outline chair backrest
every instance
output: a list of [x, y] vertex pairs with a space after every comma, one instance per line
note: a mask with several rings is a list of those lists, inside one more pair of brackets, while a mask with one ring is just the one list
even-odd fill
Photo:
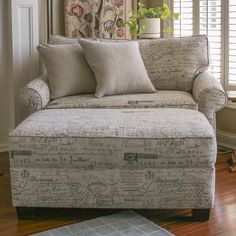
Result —
[[[209, 58], [208, 41], [207, 36], [203, 35], [198, 36], [175, 38], [146, 39], [138, 40], [140, 52], [151, 80], [156, 89], [167, 90], [174, 90], [191, 91], [194, 79], [196, 75], [207, 70], [209, 65]], [[49, 43], [54, 44], [69, 44], [78, 43], [78, 39], [65, 37], [57, 35], [52, 35], [50, 38]], [[121, 42], [117, 40], [111, 40], [117, 42]]]
[[152, 82], [156, 89], [171, 90], [176, 90], [189, 91], [192, 89], [193, 81], [195, 77], [198, 73], [202, 72], [208, 69], [209, 63], [208, 41], [207, 36], [203, 35], [198, 36], [187, 37], [177, 38], [156, 39], [150, 40], [138, 40], [140, 50], [142, 57], [150, 78]]

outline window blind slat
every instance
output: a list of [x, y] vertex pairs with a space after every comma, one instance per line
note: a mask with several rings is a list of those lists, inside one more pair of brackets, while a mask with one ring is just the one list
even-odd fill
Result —
[[[210, 69], [216, 77], [224, 79], [227, 88], [236, 88], [236, 0], [173, 0], [174, 6], [174, 11], [181, 13], [180, 20], [174, 22], [174, 36], [189, 36], [194, 33], [199, 34], [204, 34], [208, 35], [210, 46]], [[222, 29], [222, 22], [225, 22], [229, 25], [225, 25]]]
[[229, 59], [228, 57], [229, 63], [229, 85], [235, 84], [236, 82], [236, 1], [234, 0], [229, 0]]
[[217, 0], [199, 0], [200, 6], [199, 12], [200, 12], [199, 16], [199, 20], [200, 24], [199, 26], [200, 34], [204, 34], [208, 35], [208, 37], [210, 45], [210, 69], [213, 74], [218, 78], [220, 79], [221, 75], [221, 1]]
[[193, 34], [193, 1], [191, 0], [174, 0], [174, 12], [179, 13], [181, 14], [180, 20], [176, 21], [174, 21], [174, 35], [175, 37], [190, 36]]

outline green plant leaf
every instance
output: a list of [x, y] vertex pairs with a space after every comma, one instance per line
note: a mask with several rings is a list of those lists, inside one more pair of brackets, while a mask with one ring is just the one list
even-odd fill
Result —
[[172, 33], [173, 32], [173, 28], [170, 26], [168, 26], [165, 30], [166, 33]]
[[[129, 18], [127, 22], [125, 23], [129, 25], [131, 35], [139, 35], [143, 34], [143, 29], [140, 28], [138, 22], [139, 19], [152, 18], [161, 18], [162, 21], [169, 20], [167, 19], [179, 20], [177, 19], [181, 16], [180, 15], [179, 13], [174, 13], [172, 14], [168, 4], [167, 3], [163, 3], [162, 7], [150, 8], [149, 9], [145, 7], [145, 6], [143, 3], [139, 2], [138, 4], [139, 8], [137, 12], [132, 11], [132, 12], [129, 13]], [[171, 33], [173, 31], [172, 28], [173, 27], [169, 27], [166, 29], [168, 33]]]
[[175, 20], [178, 20], [180, 16], [180, 13], [173, 13], [172, 17], [174, 21]]

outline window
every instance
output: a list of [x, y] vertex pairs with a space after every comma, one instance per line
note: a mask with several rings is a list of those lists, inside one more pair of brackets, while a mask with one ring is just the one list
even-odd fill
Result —
[[229, 12], [228, 26], [229, 24], [228, 30], [229, 34], [228, 41], [228, 80], [229, 86], [234, 87], [236, 87], [236, 1], [234, 0], [229, 0], [229, 4], [228, 8]]
[[174, 12], [182, 14], [178, 21], [174, 21], [174, 35], [177, 37], [185, 36], [189, 36], [193, 34], [193, 1], [191, 0], [178, 0], [174, 1]]
[[200, 13], [199, 22], [199, 30], [200, 34], [204, 34], [208, 35], [208, 37], [210, 44], [210, 54], [211, 58], [210, 59], [211, 63], [210, 66], [210, 70], [219, 80], [221, 77], [221, 0], [200, 0], [199, 5], [199, 15]]
[[174, 37], [204, 34], [208, 35], [210, 44], [210, 62], [211, 60], [210, 69], [215, 76], [221, 80], [227, 90], [236, 90], [236, 0], [174, 0], [174, 12], [177, 12], [181, 14], [180, 20], [174, 22]]

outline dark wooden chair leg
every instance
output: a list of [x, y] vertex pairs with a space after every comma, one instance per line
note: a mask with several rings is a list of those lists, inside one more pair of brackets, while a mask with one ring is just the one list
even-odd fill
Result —
[[35, 217], [35, 213], [34, 208], [28, 207], [16, 207], [17, 216], [19, 220], [32, 219]]
[[210, 209], [192, 209], [192, 217], [194, 221], [205, 221], [209, 220], [210, 214]]

